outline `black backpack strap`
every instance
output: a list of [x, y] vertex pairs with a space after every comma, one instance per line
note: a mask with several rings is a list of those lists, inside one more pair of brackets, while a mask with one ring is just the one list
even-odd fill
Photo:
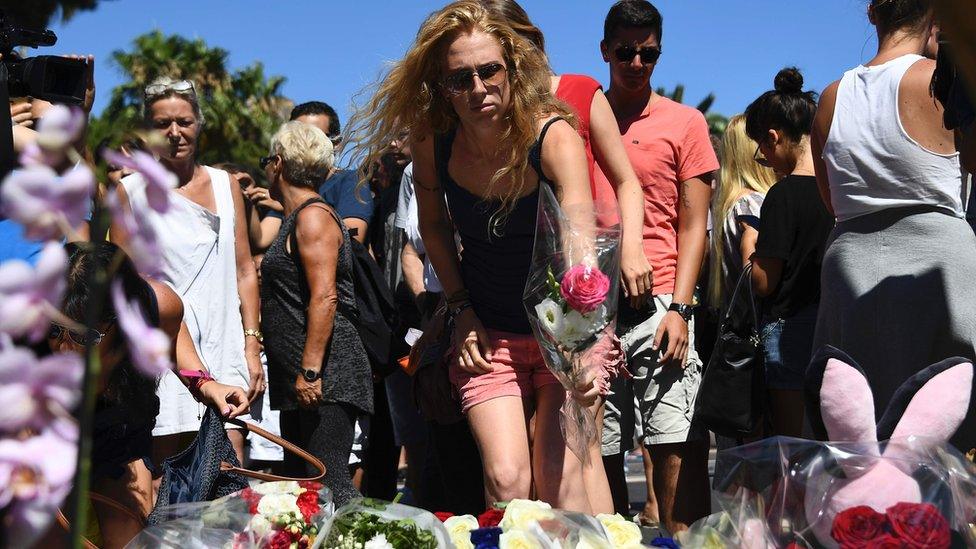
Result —
[[541, 130], [538, 138], [529, 151], [529, 163], [536, 172], [540, 181], [551, 184], [552, 182], [544, 173], [542, 165], [542, 150], [545, 137], [550, 127], [557, 121], [564, 120], [560, 115], [547, 121]]

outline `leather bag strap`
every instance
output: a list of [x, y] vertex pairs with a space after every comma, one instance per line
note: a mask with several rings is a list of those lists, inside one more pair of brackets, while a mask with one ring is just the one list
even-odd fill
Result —
[[221, 471], [237, 473], [244, 476], [270, 482], [279, 481], [319, 481], [325, 477], [326, 468], [322, 461], [298, 446], [251, 423], [236, 419], [227, 419], [222, 420], [239, 427], [243, 430], [254, 434], [283, 447], [284, 450], [296, 455], [317, 469], [319, 473], [313, 477], [300, 478], [283, 476], [260, 472], [236, 466], [226, 462], [221, 462], [220, 467]]

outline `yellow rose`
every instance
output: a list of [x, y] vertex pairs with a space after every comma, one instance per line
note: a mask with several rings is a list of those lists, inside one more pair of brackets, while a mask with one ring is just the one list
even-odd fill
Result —
[[538, 501], [522, 500], [513, 500], [507, 505], [502, 519], [499, 525], [504, 531], [513, 530], [522, 530], [526, 529], [535, 521], [549, 519], [553, 517], [551, 506], [547, 503]]
[[602, 514], [597, 516], [597, 518], [603, 526], [610, 541], [614, 547], [623, 547], [639, 545], [642, 539], [642, 534], [638, 525], [625, 519], [619, 514], [614, 515]]
[[459, 516], [451, 516], [443, 524], [449, 535], [453, 544], [459, 549], [473, 549], [474, 547], [470, 539], [470, 532], [475, 529], [479, 529], [477, 518], [471, 515], [463, 515]]
[[531, 536], [521, 529], [516, 529], [502, 532], [499, 539], [499, 549], [542, 549], [538, 542], [534, 540]]

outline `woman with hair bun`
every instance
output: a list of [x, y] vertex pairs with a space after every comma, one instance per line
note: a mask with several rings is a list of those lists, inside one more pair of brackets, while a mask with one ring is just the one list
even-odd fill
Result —
[[833, 218], [820, 199], [810, 146], [810, 133], [816, 110], [815, 92], [803, 91], [803, 77], [797, 68], [785, 68], [775, 76], [775, 89], [763, 94], [746, 109], [746, 134], [758, 144], [754, 159], [758, 162], [771, 167], [781, 179], [768, 191], [760, 211], [759, 233], [753, 257], [752, 281], [758, 295], [764, 298], [761, 334], [764, 344], [773, 434], [798, 437], [802, 434], [803, 418], [802, 392], [806, 368], [810, 361], [820, 296], [820, 276], [821, 260], [828, 236], [833, 226]]
[[[931, 0], [871, 0], [867, 15], [878, 30], [878, 54], [866, 63], [850, 70], [824, 90], [814, 127], [813, 145], [820, 192], [838, 218], [823, 263], [824, 291], [816, 340], [817, 346], [830, 345], [846, 353], [861, 366], [873, 392], [875, 414], [882, 414], [902, 383], [927, 366], [957, 355], [974, 359], [976, 344], [976, 288], [972, 282], [976, 267], [976, 238], [964, 219], [965, 184], [952, 132], [943, 127], [943, 106], [934, 99], [930, 86], [937, 62], [924, 58], [934, 24]], [[976, 446], [976, 399], [971, 400], [967, 417], [951, 442], [964, 452]], [[822, 425], [813, 424], [815, 435], [826, 436]], [[808, 394], [811, 407], [820, 400]]]

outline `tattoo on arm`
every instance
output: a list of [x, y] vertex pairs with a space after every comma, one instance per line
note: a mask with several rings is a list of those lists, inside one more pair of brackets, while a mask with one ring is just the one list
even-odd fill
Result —
[[681, 203], [684, 209], [689, 209], [692, 207], [689, 195], [690, 187], [689, 181], [683, 181], [681, 185]]

